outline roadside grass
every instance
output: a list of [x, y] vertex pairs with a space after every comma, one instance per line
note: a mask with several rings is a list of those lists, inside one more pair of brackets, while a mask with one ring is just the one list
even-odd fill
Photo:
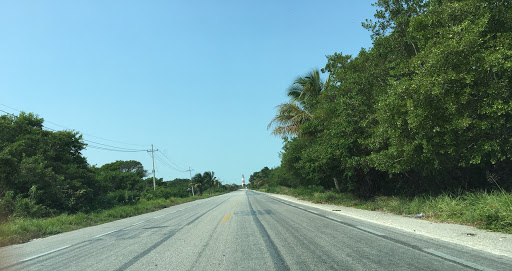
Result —
[[338, 193], [334, 191], [319, 191], [318, 187], [299, 188], [295, 189], [284, 187], [268, 187], [260, 190], [262, 191], [293, 196], [303, 200], [311, 201], [315, 203], [321, 203], [345, 206], [368, 210], [375, 210], [407, 216], [418, 214], [423, 214], [423, 219], [433, 220], [431, 221], [454, 223], [475, 226], [482, 229], [512, 234], [512, 193], [508, 193], [504, 191], [498, 191], [462, 192], [458, 194], [444, 194], [437, 196], [419, 196], [412, 198], [393, 196], [379, 196], [372, 199], [362, 199], [348, 193]]
[[148, 201], [142, 200], [135, 205], [119, 206], [106, 210], [101, 210], [86, 214], [80, 213], [70, 215], [64, 214], [50, 218], [14, 218], [0, 224], [0, 247], [15, 244], [27, 242], [33, 239], [46, 237], [52, 235], [109, 222], [158, 210], [196, 200], [219, 195], [223, 193], [183, 198], [156, 199]]

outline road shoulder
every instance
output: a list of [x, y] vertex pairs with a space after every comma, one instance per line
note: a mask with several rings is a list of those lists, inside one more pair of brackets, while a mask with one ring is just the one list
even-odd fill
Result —
[[324, 204], [318, 204], [307, 201], [301, 200], [291, 196], [256, 191], [259, 193], [291, 202], [320, 209], [334, 213], [378, 224], [429, 237], [457, 244], [503, 256], [512, 257], [512, 235], [508, 234], [488, 231], [469, 226], [456, 224], [434, 222], [423, 219], [413, 218], [399, 215], [376, 211], [361, 210], [355, 208], [336, 205]]

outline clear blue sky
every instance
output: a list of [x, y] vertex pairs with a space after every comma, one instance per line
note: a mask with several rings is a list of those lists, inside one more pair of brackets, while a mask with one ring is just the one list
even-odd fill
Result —
[[[56, 130], [70, 129], [80, 132], [91, 145], [102, 146], [96, 143], [131, 149], [149, 149], [152, 143], [157, 148], [156, 175], [167, 180], [189, 177], [189, 173], [170, 168], [194, 169], [192, 174], [212, 170], [223, 183], [241, 183], [242, 173], [248, 179], [253, 172], [280, 165], [281, 138], [270, 135], [267, 125], [276, 112], [275, 106], [287, 101], [286, 90], [295, 78], [315, 68], [323, 68], [326, 63], [325, 56], [338, 52], [355, 55], [363, 48], [371, 47], [370, 33], [361, 27], [361, 22], [372, 18], [375, 10], [370, 1], [339, 0], [335, 1], [170, 1], [63, 1], [16, 1], [0, 1], [0, 110], [18, 114], [16, 109], [37, 114], [46, 120], [46, 126]], [[91, 165], [101, 165], [118, 160], [138, 160], [151, 172], [151, 157], [145, 152], [132, 153], [114, 152], [89, 148], [83, 152]]]

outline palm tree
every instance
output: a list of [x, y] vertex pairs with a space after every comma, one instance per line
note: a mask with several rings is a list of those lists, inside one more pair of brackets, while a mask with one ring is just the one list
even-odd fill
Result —
[[203, 177], [205, 181], [205, 184], [209, 186], [210, 188], [210, 195], [212, 192], [212, 188], [215, 183], [217, 180], [218, 179], [214, 176], [214, 172], [212, 171], [207, 171], [203, 173]]
[[281, 135], [282, 137], [291, 136], [300, 136], [300, 129], [302, 125], [312, 119], [312, 110], [316, 105], [318, 97], [324, 88], [324, 83], [321, 81], [319, 69], [311, 71], [303, 77], [298, 77], [288, 89], [287, 94], [290, 98], [289, 102], [277, 106], [277, 114], [268, 125], [267, 129], [274, 127], [272, 134], [275, 135]]
[[321, 80], [320, 75], [320, 71], [317, 69], [308, 73], [303, 77], [298, 77], [288, 89], [287, 95], [293, 100], [299, 102], [303, 106], [305, 110], [311, 110], [316, 103], [318, 97], [324, 88], [324, 84]]
[[299, 135], [300, 128], [303, 124], [311, 119], [311, 114], [306, 110], [296, 101], [291, 100], [288, 102], [277, 106], [278, 112], [268, 125], [266, 129], [270, 129], [270, 127], [274, 126], [272, 133], [272, 135], [290, 136], [294, 136]]
[[203, 193], [204, 188], [205, 184], [205, 179], [200, 173], [196, 173], [198, 174], [195, 174], [191, 181], [195, 186], [197, 189], [199, 193], [199, 195], [202, 195]]

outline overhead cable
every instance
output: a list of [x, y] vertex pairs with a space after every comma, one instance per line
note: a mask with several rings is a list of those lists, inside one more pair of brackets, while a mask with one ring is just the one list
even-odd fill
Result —
[[[79, 132], [80, 134], [85, 135], [96, 138], [111, 142], [127, 145], [138, 146], [145, 146], [147, 145], [137, 144], [127, 143], [108, 139], [100, 137], [85, 133], [81, 132]], [[70, 128], [50, 121], [45, 119], [44, 120], [45, 123], [49, 123], [67, 130], [75, 130]], [[22, 112], [21, 110], [8, 106], [4, 104], [0, 104], [0, 105], [16, 111], [18, 112]], [[45, 128], [48, 130], [57, 131], [57, 130], [44, 125], [43, 124], [43, 128]], [[127, 149], [108, 145], [107, 146], [119, 149]], [[14, 114], [7, 112], [3, 110], [0, 110], [1, 111], [14, 116]], [[101, 145], [105, 145], [107, 144], [104, 144], [96, 143]], [[86, 140], [84, 139], [84, 141], [88, 141]]]
[[107, 147], [117, 149], [115, 150], [124, 151], [135, 152], [139, 152], [148, 151], [144, 149], [133, 149], [118, 147], [110, 145], [104, 144], [97, 142], [89, 140], [83, 139], [83, 141], [89, 142], [95, 144], [96, 144]]
[[187, 170], [173, 162], [167, 155], [164, 154], [166, 153], [161, 152], [162, 155], [171, 163], [181, 170], [187, 171], [189, 170]]
[[175, 171], [183, 172], [187, 172], [189, 170], [185, 170], [179, 169], [171, 165], [164, 160], [160, 157], [157, 155], [155, 155], [155, 158], [161, 162], [161, 163], [165, 165], [171, 169]]

